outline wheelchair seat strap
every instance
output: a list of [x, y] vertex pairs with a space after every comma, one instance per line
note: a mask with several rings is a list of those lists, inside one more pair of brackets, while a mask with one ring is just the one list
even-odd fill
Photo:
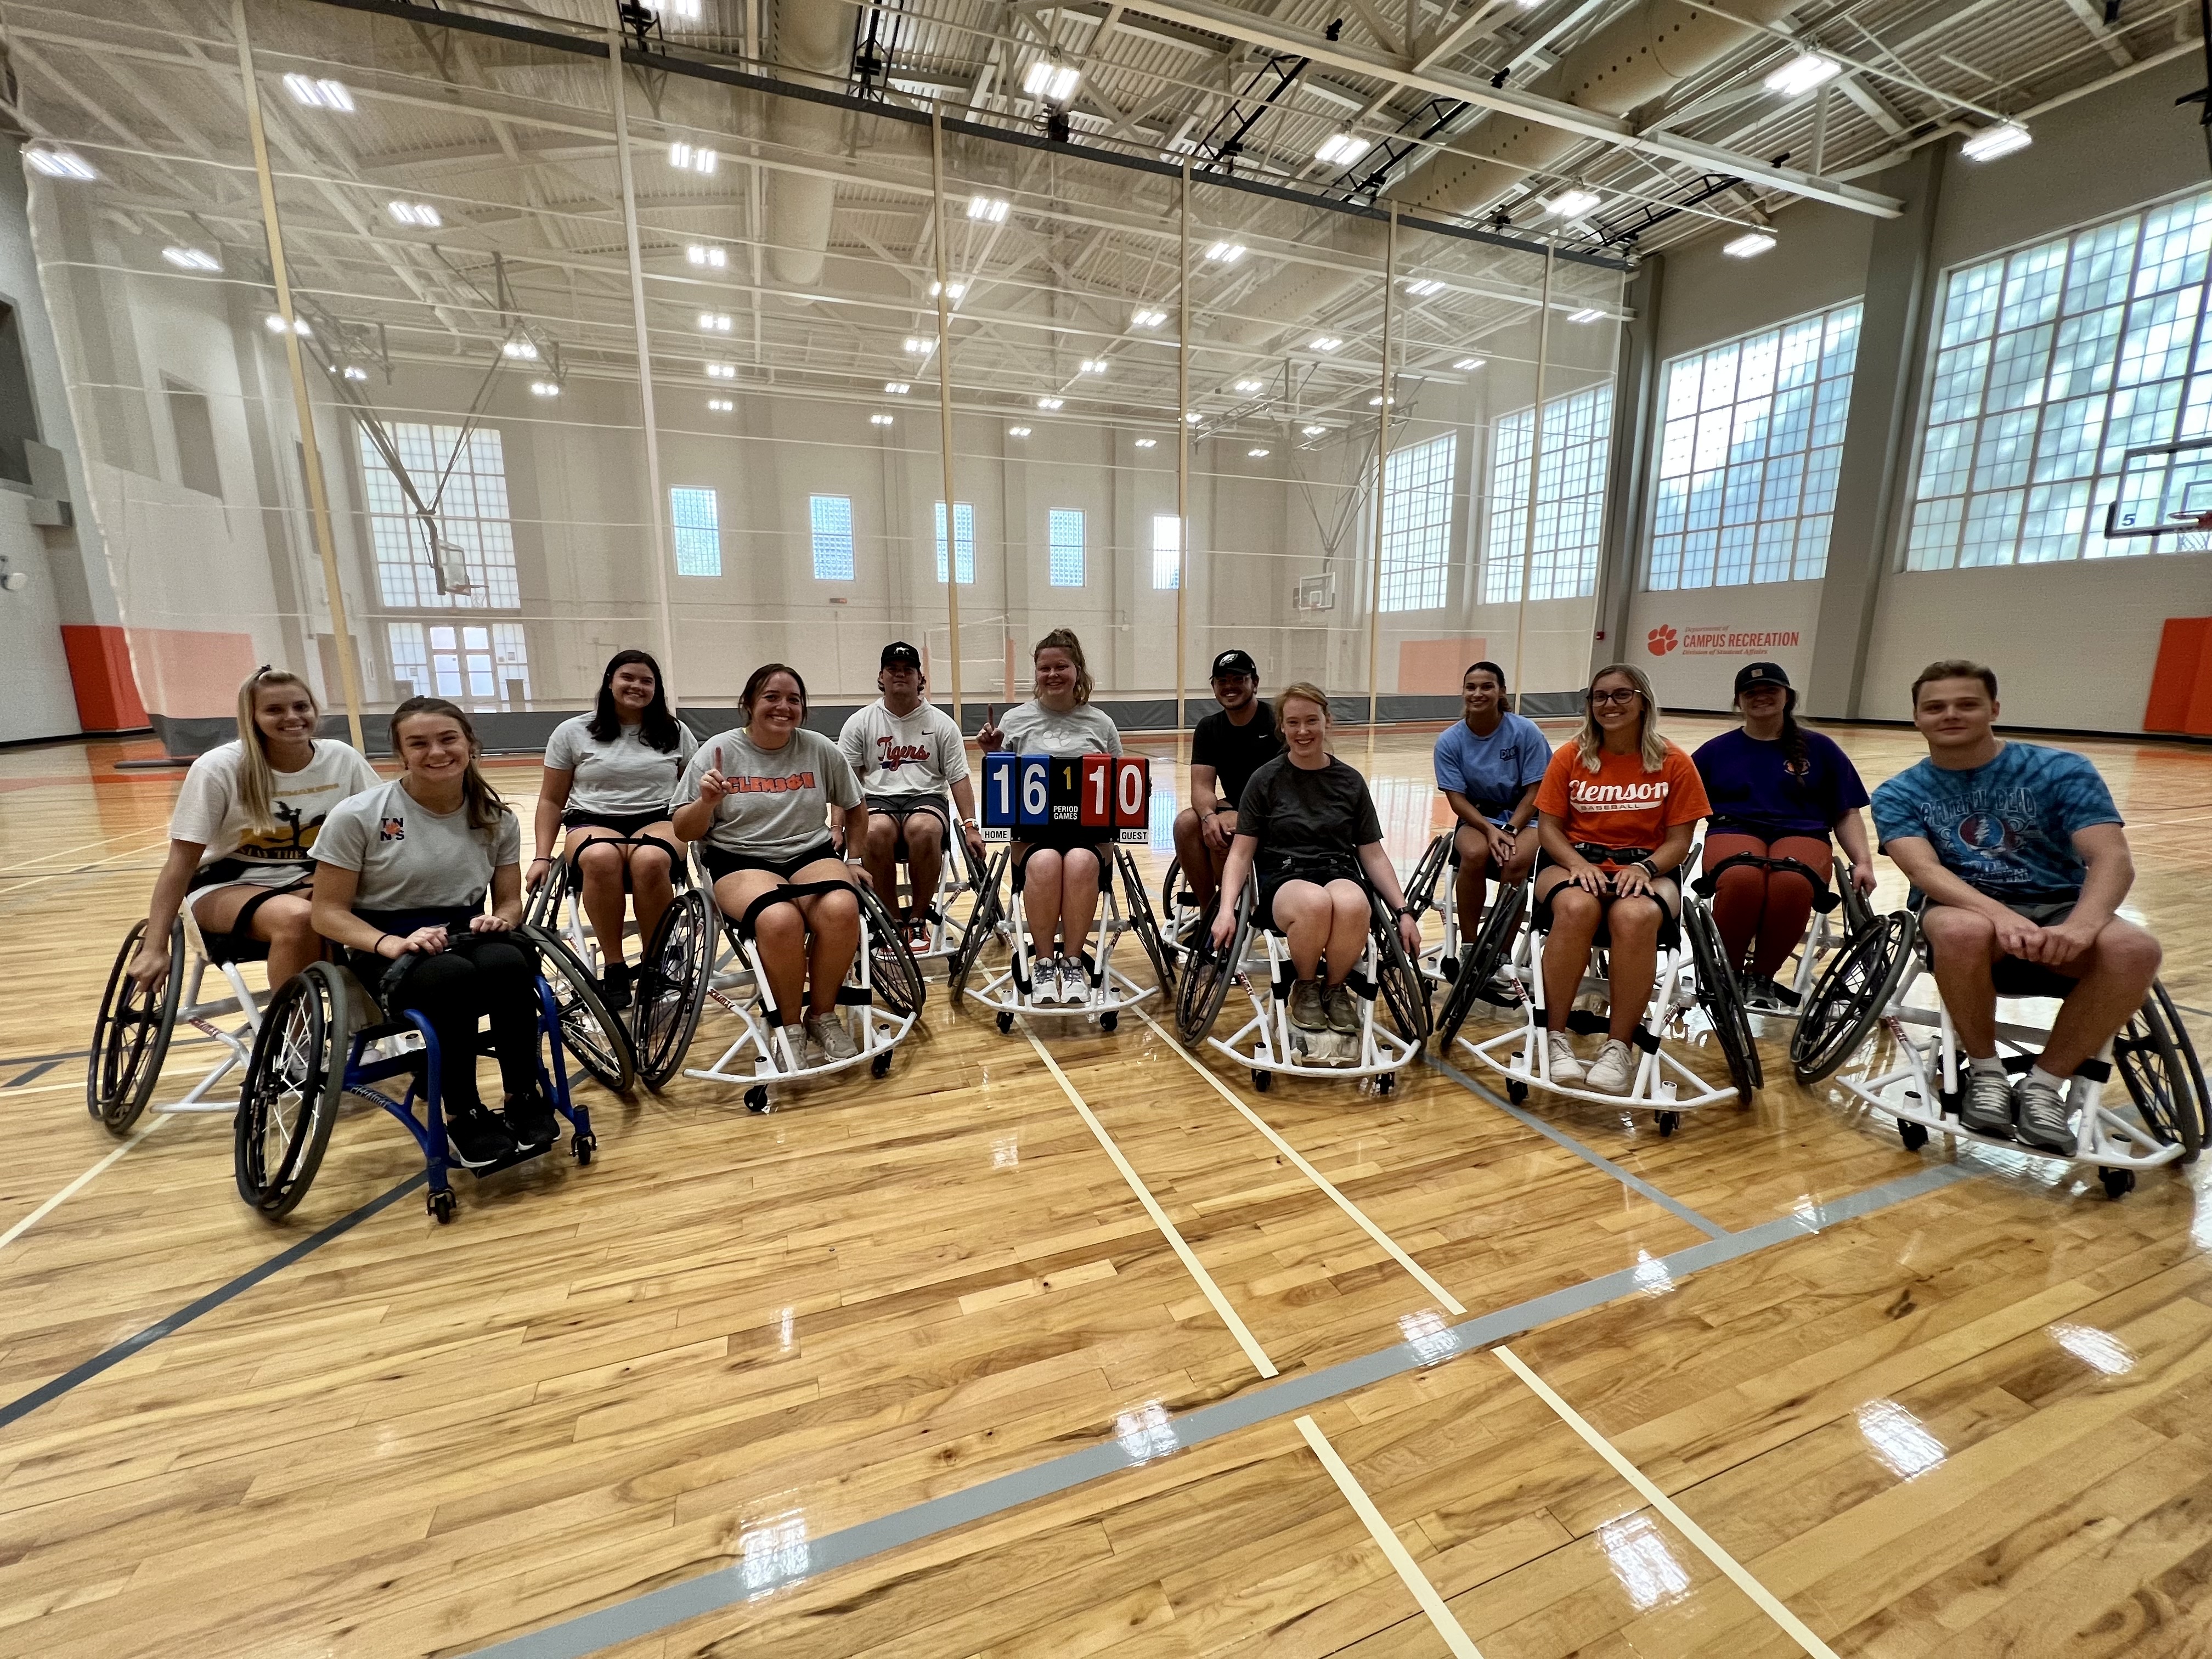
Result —
[[1814, 910], [1825, 915], [1841, 903], [1841, 896], [1828, 880], [1797, 858], [1784, 857], [1776, 858], [1747, 852], [1732, 854], [1704, 871], [1692, 884], [1692, 890], [1708, 902], [1714, 896], [1720, 877], [1736, 866], [1753, 867], [1773, 873], [1791, 873], [1802, 877], [1813, 889]]
[[800, 884], [787, 884], [770, 889], [758, 896], [748, 904], [735, 923], [741, 939], [751, 940], [758, 917], [772, 906], [792, 902], [801, 897], [817, 896], [838, 890], [853, 890], [853, 883], [833, 879]]

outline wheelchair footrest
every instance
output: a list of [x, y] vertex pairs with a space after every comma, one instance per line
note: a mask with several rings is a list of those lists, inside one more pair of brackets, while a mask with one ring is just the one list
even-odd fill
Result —
[[555, 1140], [543, 1146], [522, 1150], [512, 1158], [495, 1162], [476, 1169], [448, 1158], [448, 1170], [464, 1171], [480, 1180], [532, 1161], [552, 1151], [559, 1144], [557, 1136]]

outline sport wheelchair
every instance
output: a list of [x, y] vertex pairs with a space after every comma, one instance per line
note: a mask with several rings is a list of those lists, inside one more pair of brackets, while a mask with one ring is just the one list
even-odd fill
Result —
[[[926, 932], [918, 945], [909, 944], [909, 954], [917, 964], [951, 961], [964, 933], [966, 916], [957, 911], [963, 897], [969, 901], [968, 910], [972, 913], [974, 896], [980, 888], [981, 872], [972, 858], [963, 835], [956, 827], [947, 834], [936, 890], [927, 903], [919, 907]], [[910, 867], [901, 859], [895, 866], [902, 884], [908, 888], [909, 912], [913, 910]]]
[[[424, 1015], [411, 1010], [388, 1018], [356, 975], [343, 963], [318, 960], [276, 990], [263, 1013], [234, 1118], [234, 1174], [239, 1194], [250, 1206], [272, 1221], [289, 1212], [302, 1200], [315, 1176], [346, 1095], [372, 1101], [406, 1127], [422, 1150], [428, 1178], [426, 1208], [440, 1224], [450, 1223], [455, 1209], [441, 1094], [439, 1042]], [[564, 1056], [564, 1026], [551, 985], [542, 973], [538, 980], [540, 1087], [574, 1130], [569, 1150], [580, 1166], [591, 1164], [597, 1145], [586, 1108], [571, 1098]], [[549, 1146], [474, 1172], [478, 1179], [542, 1155]], [[378, 1085], [404, 1077], [405, 1094], [397, 1100]]]
[[[1810, 989], [1838, 953], [1876, 922], [1866, 896], [1850, 878], [1846, 865], [1836, 865], [1832, 880], [1823, 880], [1814, 869], [1796, 860], [1741, 853], [1720, 860], [1712, 869], [1701, 871], [1689, 885], [1709, 907], [1726, 872], [1739, 866], [1796, 872], [1814, 889], [1813, 913], [1784, 985], [1778, 975], [1775, 985], [1779, 1001], [1746, 1000], [1746, 1010], [1755, 1018], [1798, 1020]], [[1742, 965], [1730, 963], [1732, 971]]]
[[[758, 1114], [771, 1110], [770, 1085], [811, 1080], [866, 1062], [874, 1079], [887, 1076], [895, 1047], [910, 1032], [926, 999], [926, 986], [918, 966], [894, 921], [857, 866], [849, 865], [860, 914], [860, 935], [853, 965], [838, 993], [839, 1009], [856, 1038], [857, 1054], [850, 1059], [808, 1060], [800, 1026], [785, 1022], [762, 963], [754, 930], [758, 915], [771, 905], [845, 884], [830, 883], [789, 884], [761, 896], [741, 917], [720, 916], [720, 938], [696, 979], [696, 996], [738, 1018], [741, 1030], [709, 1066], [685, 1069], [685, 1077], [743, 1086], [746, 1109]], [[693, 887], [668, 914], [655, 938], [667, 935], [679, 915], [713, 915], [712, 883], [695, 849]], [[648, 951], [657, 985], [665, 982], [659, 963]], [[700, 1012], [695, 1004], [687, 1018], [695, 1028]], [[671, 1003], [668, 1017], [672, 1024], [681, 1017]]]
[[[1852, 1097], [1892, 1116], [1907, 1151], [1923, 1148], [1931, 1132], [2061, 1164], [2093, 1165], [2107, 1195], [2117, 1200], [2133, 1188], [2138, 1171], [2196, 1160], [2212, 1116], [2203, 1073], [2178, 1010], [2160, 982], [2114, 1039], [2069, 1080], [2067, 1099], [2077, 1139], [2070, 1152], [2057, 1152], [1968, 1130], [1959, 1119], [1966, 1061], [1939, 994], [1931, 1006], [1912, 1005], [1911, 995], [1923, 974], [1933, 988], [1932, 955], [1911, 909], [1887, 913], [1850, 940], [1812, 988], [1800, 1014], [1790, 1051], [1796, 1080], [1808, 1088], [1822, 1083], [1866, 1048], [1866, 1067], [1837, 1079]], [[2009, 1073], [2031, 1068], [2048, 1032], [2013, 1021], [1998, 1021], [1998, 1050]], [[2024, 963], [2000, 989], [2006, 999], [2063, 999], [2074, 981]], [[2105, 1085], [2117, 1071], [2133, 1114], [2106, 1103]], [[1880, 1033], [1888, 1050], [1869, 1043]]]
[[[1391, 1093], [1400, 1070], [1419, 1054], [1429, 1031], [1428, 987], [1404, 949], [1392, 913], [1372, 894], [1370, 935], [1359, 963], [1346, 981], [1360, 1006], [1360, 1027], [1350, 1057], [1337, 1062], [1307, 1055], [1288, 1020], [1288, 1002], [1296, 975], [1285, 938], [1273, 925], [1256, 926], [1257, 879], [1252, 877], [1235, 900], [1236, 933], [1225, 949], [1213, 945], [1209, 915], [1188, 944], [1177, 1001], [1176, 1026], [1184, 1043], [1194, 1047], [1202, 1041], [1249, 1068], [1255, 1088], [1266, 1092], [1276, 1074], [1344, 1079], [1371, 1079], [1376, 1094]], [[1251, 1000], [1252, 1016], [1226, 1040], [1210, 1036], [1233, 982], [1243, 984]], [[1388, 1008], [1395, 1031], [1376, 1019], [1378, 999]]]
[[[1600, 1104], [1651, 1111], [1662, 1137], [1673, 1135], [1682, 1114], [1734, 1096], [1746, 1108], [1764, 1082], [1760, 1061], [1738, 989], [1710, 914], [1693, 890], [1682, 894], [1682, 916], [1662, 925], [1652, 994], [1631, 1039], [1638, 1062], [1626, 1093], [1616, 1095], [1551, 1080], [1541, 966], [1546, 934], [1531, 916], [1522, 926], [1523, 893], [1509, 888], [1495, 900], [1480, 933], [1462, 952], [1439, 1024], [1439, 1049], [1448, 1053], [1455, 1040], [1506, 1079], [1509, 1098], [1520, 1105], [1532, 1086]], [[1717, 1047], [1729, 1074], [1727, 1085], [1709, 1083], [1665, 1048], [1668, 1041]], [[1477, 1043], [1459, 1034], [1477, 1001], [1488, 1001], [1520, 1015], [1516, 1027]], [[1606, 928], [1601, 924], [1577, 995], [1609, 995]], [[1606, 1016], [1577, 1007], [1567, 1015], [1566, 1030], [1587, 1036], [1609, 1030]]]
[[[1103, 1032], [1115, 1030], [1120, 1010], [1153, 994], [1153, 988], [1139, 988], [1112, 963], [1113, 951], [1123, 932], [1133, 932], [1145, 951], [1163, 994], [1173, 996], [1176, 984], [1173, 963], [1141, 878], [1127, 850], [1116, 843], [1100, 845], [1100, 900], [1089, 947], [1079, 953], [1088, 980], [1088, 993], [1081, 1002], [1042, 1004], [1034, 1000], [1031, 953], [1026, 925], [1009, 915], [1004, 893], [1013, 849], [1003, 846], [992, 858], [949, 969], [949, 986], [956, 1001], [969, 996], [995, 1012], [999, 1030], [1010, 1033], [1017, 1014], [1096, 1018]], [[982, 964], [983, 951], [995, 943], [1006, 952], [1001, 962]], [[1013, 871], [1011, 896], [1018, 902], [1023, 888], [1022, 871]], [[980, 965], [984, 975], [980, 986], [969, 986]], [[1117, 884], [1127, 899], [1126, 914], [1115, 890]]]
[[[107, 979], [88, 1059], [86, 1100], [88, 1112], [116, 1136], [128, 1134], [155, 1093], [177, 1024], [186, 1024], [218, 1044], [217, 1061], [181, 1098], [155, 1109], [161, 1113], [231, 1113], [237, 1103], [228, 1097], [212, 1103], [206, 1097], [233, 1069], [247, 1061], [262, 1020], [259, 1002], [241, 972], [243, 963], [267, 960], [268, 945], [257, 940], [219, 954], [212, 951], [191, 915], [189, 896], [172, 925], [168, 975], [161, 986], [148, 993], [126, 971], [146, 935], [147, 921], [137, 922], [122, 944]], [[203, 999], [209, 969], [216, 969], [228, 987], [229, 996]]]

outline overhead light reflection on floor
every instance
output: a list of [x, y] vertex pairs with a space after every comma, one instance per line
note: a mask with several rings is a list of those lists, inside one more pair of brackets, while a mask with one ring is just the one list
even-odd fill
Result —
[[789, 1511], [743, 1529], [739, 1537], [743, 1580], [749, 1595], [759, 1595], [808, 1573], [810, 1560], [807, 1523], [802, 1513]]
[[1914, 1415], [1893, 1401], [1879, 1398], [1860, 1406], [1856, 1413], [1859, 1428], [1875, 1456], [1900, 1479], [1908, 1480], [1943, 1463], [1947, 1449]]
[[1019, 1142], [1018, 1135], [1010, 1135], [994, 1139], [992, 1163], [994, 1169], [1006, 1170], [1018, 1168], [1019, 1164]]
[[1133, 1464], [1141, 1464], [1177, 1450], [1182, 1444], [1173, 1423], [1162, 1404], [1154, 1400], [1134, 1412], [1119, 1414], [1116, 1420], [1116, 1438]]
[[1432, 1310], [1401, 1316], [1398, 1322], [1407, 1343], [1424, 1364], [1435, 1364], [1455, 1356], [1459, 1348], [1442, 1315]]
[[2094, 1327], [2062, 1322], [2045, 1328], [2048, 1334], [2066, 1352], [2106, 1376], [2120, 1376], [2134, 1370], [2137, 1358], [2125, 1344], [2111, 1334]]
[[1677, 1287], [1663, 1260], [1654, 1258], [1647, 1251], [1639, 1249], [1638, 1262], [1632, 1273], [1639, 1290], [1649, 1296], [1656, 1297], [1670, 1293]]
[[1637, 1515], [1601, 1525], [1595, 1534], [1614, 1572], [1638, 1613], [1685, 1599], [1691, 1588], [1690, 1576], [1669, 1551], [1664, 1538], [1647, 1516]]

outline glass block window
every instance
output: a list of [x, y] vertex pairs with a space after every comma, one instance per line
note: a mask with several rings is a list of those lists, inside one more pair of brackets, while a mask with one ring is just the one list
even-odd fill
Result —
[[1181, 521], [1176, 514], [1153, 514], [1152, 520], [1152, 586], [1155, 590], [1171, 591], [1179, 587], [1181, 559]]
[[514, 623], [468, 625], [395, 622], [386, 624], [396, 702], [413, 696], [436, 696], [461, 702], [465, 706], [520, 707], [529, 696], [529, 669], [524, 627]]
[[[975, 526], [974, 508], [971, 503], [955, 503], [954, 525], [957, 549], [957, 580], [963, 586], [975, 581]], [[947, 580], [947, 556], [945, 502], [934, 502], [934, 527], [936, 547], [936, 580], [941, 584]]]
[[[1534, 567], [1528, 590], [1530, 599], [1589, 597], [1593, 592], [1601, 538], [1613, 402], [1612, 384], [1608, 380], [1546, 401], [1538, 468]], [[1490, 507], [1484, 573], [1485, 603], [1514, 603], [1520, 599], [1527, 560], [1532, 409], [1501, 416], [1492, 429]]]
[[1455, 435], [1447, 434], [1391, 453], [1384, 469], [1380, 610], [1391, 612], [1439, 609], [1446, 603], [1452, 496], [1456, 453]]
[[674, 530], [674, 552], [677, 574], [681, 576], [718, 577], [722, 574], [717, 492], [712, 488], [672, 487], [670, 490], [671, 517]]
[[1079, 509], [1051, 509], [1048, 514], [1048, 585], [1058, 587], [1082, 587], [1085, 583], [1085, 514]]
[[1820, 579], [1825, 573], [1845, 419], [1852, 384], [1862, 307], [1857, 301], [1707, 349], [1667, 364], [1647, 578], [1650, 589], [1669, 590]]
[[493, 427], [478, 427], [466, 433], [459, 427], [396, 421], [385, 428], [418, 499], [434, 508], [435, 540], [402, 489], [399, 479], [366, 430], [356, 430], [381, 599], [388, 606], [410, 609], [520, 608], [519, 587], [501, 433]]
[[846, 496], [813, 495], [808, 498], [813, 574], [819, 580], [853, 580], [856, 578], [853, 507], [851, 499]]

